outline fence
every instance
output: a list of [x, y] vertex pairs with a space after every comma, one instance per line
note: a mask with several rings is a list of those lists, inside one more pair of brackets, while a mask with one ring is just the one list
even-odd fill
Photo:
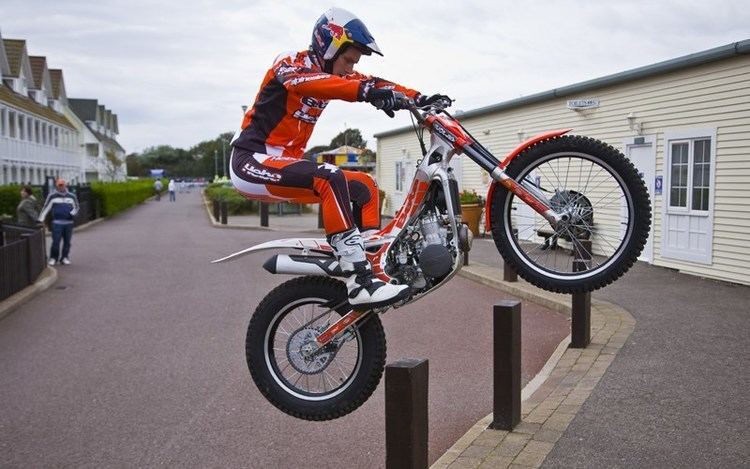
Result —
[[44, 231], [38, 228], [31, 228], [4, 222], [0, 222], [0, 301], [5, 299], [18, 292], [35, 281], [45, 268], [46, 250]]

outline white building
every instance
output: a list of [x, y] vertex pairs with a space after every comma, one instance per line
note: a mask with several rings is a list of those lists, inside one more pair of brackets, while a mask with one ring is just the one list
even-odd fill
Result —
[[[82, 167], [87, 182], [99, 180], [109, 181], [124, 180], [126, 176], [125, 157], [125, 151], [115, 139], [119, 132], [117, 116], [93, 99], [71, 99], [69, 101], [69, 110], [66, 115], [76, 127], [82, 139], [82, 146], [84, 150], [84, 155], [82, 159]], [[113, 160], [107, 157], [108, 152], [122, 163], [118, 165]]]
[[[521, 141], [545, 130], [572, 128], [574, 133], [600, 139], [620, 149], [642, 172], [650, 193], [653, 209], [652, 233], [640, 260], [696, 275], [750, 285], [750, 103], [750, 39], [740, 42], [608, 76], [465, 112], [458, 116], [464, 126], [500, 159]], [[387, 192], [389, 200], [384, 213], [391, 214], [400, 206], [421, 153], [417, 140], [409, 126], [378, 134], [377, 172], [380, 188]], [[457, 158], [457, 174], [463, 189], [487, 190], [489, 176], [471, 161]]]
[[[82, 101], [93, 101], [96, 112], [91, 120], [79, 118], [70, 106], [61, 69], [49, 70], [45, 57], [29, 56], [25, 40], [3, 39], [0, 35], [0, 184], [21, 183], [42, 184], [48, 176], [65, 179], [74, 183], [96, 180], [124, 180], [126, 176], [124, 160], [125, 152], [115, 139], [118, 133], [117, 117], [94, 100], [77, 100]], [[107, 155], [109, 151], [123, 163], [114, 166]]]
[[15, 183], [41, 184], [47, 176], [61, 177], [74, 181], [80, 180], [79, 150], [77, 146], [77, 131], [66, 117], [54, 109], [63, 105], [53, 97], [51, 77], [44, 57], [28, 57], [25, 41], [0, 38], [0, 74], [2, 78], [0, 88], [0, 184]]

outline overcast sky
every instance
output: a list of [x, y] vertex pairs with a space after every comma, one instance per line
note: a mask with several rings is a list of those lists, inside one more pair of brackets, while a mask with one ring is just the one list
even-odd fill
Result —
[[[151, 1], [131, 0], [66, 1], [4, 0], [0, 1], [0, 30], [4, 38], [26, 39], [29, 55], [46, 55], [49, 68], [62, 68], [69, 98], [95, 98], [119, 116], [120, 141], [129, 154], [160, 143], [186, 148], [239, 126], [242, 104], [251, 104], [264, 73], [279, 52], [307, 49], [315, 20], [334, 3], [311, 0], [295, 2], [256, 0]], [[736, 42], [750, 38], [750, 9], [746, 0], [659, 0], [439, 1], [348, 0], [339, 4], [361, 17], [386, 56], [363, 57], [358, 67], [359, 72], [380, 76], [427, 93], [442, 92], [456, 99], [454, 109], [469, 110]], [[338, 102], [329, 104], [308, 145], [326, 144], [346, 126], [360, 128], [370, 148], [375, 148], [375, 133], [409, 124], [405, 112], [393, 119], [363, 103]]]

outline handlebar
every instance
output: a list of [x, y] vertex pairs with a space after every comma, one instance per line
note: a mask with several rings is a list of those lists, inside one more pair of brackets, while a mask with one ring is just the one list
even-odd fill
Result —
[[[428, 105], [419, 108], [414, 101], [403, 93], [395, 92], [395, 95], [397, 103], [395, 110], [409, 110], [420, 123], [424, 121], [425, 117], [421, 112], [429, 113], [430, 112], [439, 112], [451, 106], [453, 102], [449, 99], [440, 99]], [[372, 101], [373, 106], [380, 110], [384, 106], [385, 102], [381, 100]]]

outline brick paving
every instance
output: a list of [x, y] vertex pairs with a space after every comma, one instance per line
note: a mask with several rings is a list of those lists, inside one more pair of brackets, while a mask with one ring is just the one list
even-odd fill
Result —
[[[591, 308], [591, 344], [585, 349], [568, 348], [554, 365], [548, 377], [530, 397], [522, 402], [522, 419], [512, 432], [488, 429], [493, 417], [491, 413], [478, 422], [441, 457], [432, 465], [433, 469], [540, 467], [545, 459], [598, 383], [635, 327], [635, 320], [625, 309], [610, 303], [592, 299]], [[475, 263], [464, 268], [462, 275], [506, 291], [523, 292], [523, 297], [538, 297], [537, 301], [548, 306], [555, 305], [560, 310], [570, 309], [570, 297], [541, 291], [521, 280], [511, 283], [497, 280], [497, 269]]]

